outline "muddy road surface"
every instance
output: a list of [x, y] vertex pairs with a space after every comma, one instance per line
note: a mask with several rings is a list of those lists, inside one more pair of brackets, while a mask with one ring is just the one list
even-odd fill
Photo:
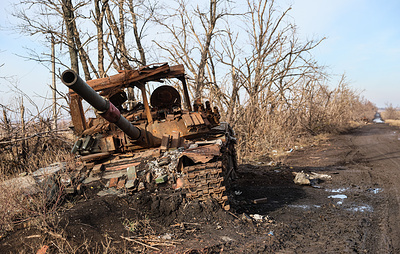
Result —
[[275, 219], [293, 227], [291, 232], [292, 238], [286, 239], [283, 250], [288, 250], [298, 253], [341, 253], [345, 252], [354, 253], [400, 253], [400, 137], [398, 128], [382, 124], [372, 124], [354, 130], [349, 133], [338, 136], [318, 147], [299, 152], [287, 158], [284, 163], [298, 169], [310, 171], [324, 172], [332, 176], [332, 180], [320, 184], [312, 188], [301, 188], [304, 192], [301, 198], [293, 201], [284, 208], [275, 210], [270, 213], [274, 215]]
[[[86, 194], [68, 201], [70, 205], [60, 212], [52, 224], [40, 230], [34, 227], [15, 230], [0, 238], [0, 253], [35, 253], [43, 245], [49, 246], [48, 253], [273, 253], [400, 253], [400, 129], [383, 124], [369, 124], [322, 142], [318, 145], [290, 153], [280, 164], [272, 165], [267, 160], [240, 165], [237, 178], [230, 192], [231, 210], [226, 212], [215, 202], [196, 202], [187, 200], [181, 192], [168, 189], [129, 193], [123, 196], [113, 196], [97, 197], [97, 186], [87, 186]], [[309, 173], [313, 172], [330, 175], [330, 180], [321, 181], [312, 186], [294, 185], [292, 171]]]

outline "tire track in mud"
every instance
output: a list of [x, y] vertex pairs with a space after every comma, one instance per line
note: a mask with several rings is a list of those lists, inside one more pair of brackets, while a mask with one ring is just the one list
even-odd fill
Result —
[[[386, 185], [388, 195], [386, 195], [386, 202], [388, 205], [386, 208], [385, 214], [388, 215], [382, 218], [385, 219], [387, 223], [385, 226], [388, 230], [383, 231], [389, 231], [387, 234], [383, 235], [385, 245], [383, 246], [394, 253], [400, 253], [400, 242], [399, 231], [400, 225], [399, 220], [400, 220], [398, 212], [400, 210], [400, 206], [399, 185], [400, 175], [398, 170], [400, 170], [400, 165], [399, 161], [392, 158], [388, 158], [385, 154], [389, 151], [382, 152], [384, 151], [375, 148], [375, 150], [381, 154], [383, 158], [394, 165], [392, 168], [391, 172], [388, 172], [389, 176], [390, 177], [384, 176], [390, 184], [390, 186]], [[398, 181], [393, 183], [393, 179]]]
[[[374, 216], [375, 220], [380, 222], [376, 223], [376, 227], [368, 230], [368, 229], [364, 227], [362, 246], [363, 249], [368, 249], [372, 253], [377, 253], [379, 249], [384, 253], [389, 253], [390, 248], [391, 244], [390, 238], [388, 238], [388, 228], [389, 224], [388, 222], [389, 212], [388, 203], [385, 197], [385, 202], [382, 202], [378, 207], [374, 205], [375, 214], [377, 210], [379, 214]], [[372, 172], [376, 167], [368, 162], [365, 162], [370, 166], [363, 166], [354, 162], [354, 155], [358, 153], [361, 158], [365, 159], [369, 153], [378, 154], [382, 155], [380, 149], [377, 149], [375, 145], [371, 146], [361, 153], [358, 149], [369, 144], [375, 144], [376, 138], [371, 138], [360, 137], [356, 138], [350, 138], [351, 146], [352, 150], [347, 153], [346, 158], [346, 163], [351, 163], [352, 165], [348, 168], [355, 168], [362, 172], [368, 172], [369, 178], [370, 183], [373, 184], [376, 177]], [[376, 234], [377, 231], [380, 234]]]
[[355, 149], [361, 153], [361, 158], [372, 170], [367, 170], [371, 176], [371, 184], [379, 184], [383, 189], [383, 200], [375, 205], [375, 223], [380, 230], [375, 229], [368, 237], [370, 245], [368, 249], [372, 252], [377, 253], [400, 253], [400, 218], [399, 214], [400, 206], [400, 197], [399, 193], [400, 183], [400, 148], [400, 143], [396, 134], [395, 128], [382, 125], [375, 125], [370, 128], [369, 135], [364, 132], [364, 135], [356, 136], [350, 140]]

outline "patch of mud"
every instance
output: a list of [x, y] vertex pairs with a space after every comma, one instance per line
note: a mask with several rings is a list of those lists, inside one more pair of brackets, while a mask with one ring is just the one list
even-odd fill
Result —
[[[55, 239], [44, 230], [30, 229], [16, 230], [0, 240], [0, 248], [3, 253], [13, 253], [22, 252], [35, 253], [44, 244], [54, 243], [49, 245], [49, 253], [67, 252], [86, 253], [103, 253], [106, 246], [113, 253], [133, 252], [146, 253], [153, 253], [157, 248], [166, 253], [217, 253], [225, 251], [234, 252], [244, 252], [248, 249], [271, 252], [280, 248], [279, 240], [273, 235], [267, 233], [273, 232], [276, 226], [273, 220], [264, 219], [259, 215], [247, 220], [232, 212], [227, 212], [216, 202], [210, 200], [204, 202], [187, 200], [183, 192], [166, 189], [161, 189], [156, 192], [128, 193], [124, 196], [111, 195], [99, 197], [95, 194], [97, 187], [87, 188], [80, 200], [75, 200], [72, 207], [61, 212], [52, 230], [63, 239]], [[39, 236], [29, 240], [29, 244], [21, 246], [15, 242], [24, 241], [30, 234]], [[155, 240], [159, 244], [153, 248], [147, 247], [143, 244], [153, 244]], [[57, 241], [67, 245], [61, 248]]]

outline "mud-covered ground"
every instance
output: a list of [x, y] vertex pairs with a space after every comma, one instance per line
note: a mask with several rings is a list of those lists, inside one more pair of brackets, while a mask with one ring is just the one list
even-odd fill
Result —
[[[280, 165], [270, 166], [268, 161], [240, 165], [238, 177], [230, 193], [231, 211], [225, 211], [212, 201], [203, 203], [187, 201], [180, 191], [162, 189], [157, 192], [128, 193], [123, 196], [96, 197], [96, 186], [87, 186], [84, 196], [70, 198], [68, 209], [59, 213], [53, 223], [41, 230], [29, 227], [11, 232], [0, 239], [0, 253], [35, 253], [44, 245], [50, 246], [46, 253], [184, 253], [386, 253], [400, 253], [400, 137], [398, 128], [382, 124], [370, 124], [335, 137], [317, 146], [292, 152]], [[293, 172], [315, 172], [329, 175], [333, 178], [312, 186], [300, 186], [293, 183]]]

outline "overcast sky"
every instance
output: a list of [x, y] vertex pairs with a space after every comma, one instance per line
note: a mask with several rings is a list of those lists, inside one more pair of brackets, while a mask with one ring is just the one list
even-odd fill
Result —
[[[363, 92], [364, 96], [379, 107], [384, 107], [386, 103], [391, 103], [395, 106], [400, 106], [400, 1], [396, 0], [377, 1], [369, 0], [279, 0], [275, 1], [283, 8], [291, 4], [293, 8], [290, 14], [296, 22], [300, 36], [304, 38], [327, 38], [314, 52], [314, 56], [320, 63], [329, 67], [329, 72], [333, 74], [332, 83], [336, 82], [341, 74], [345, 73], [351, 86]], [[39, 53], [43, 51], [42, 46], [30, 38], [26, 38], [12, 33], [6, 30], [0, 30], [0, 64], [5, 64], [0, 69], [0, 77], [7, 76], [15, 76], [22, 90], [32, 97], [40, 104], [41, 99], [35, 95], [50, 97], [51, 76], [49, 70], [37, 63], [24, 60], [16, 55], [28, 55], [24, 47], [37, 48]], [[0, 80], [0, 103], [8, 105], [11, 94], [5, 94], [9, 89], [4, 81]], [[8, 26], [8, 15], [6, 9], [10, 8], [3, 0], [0, 9], [0, 26]]]

